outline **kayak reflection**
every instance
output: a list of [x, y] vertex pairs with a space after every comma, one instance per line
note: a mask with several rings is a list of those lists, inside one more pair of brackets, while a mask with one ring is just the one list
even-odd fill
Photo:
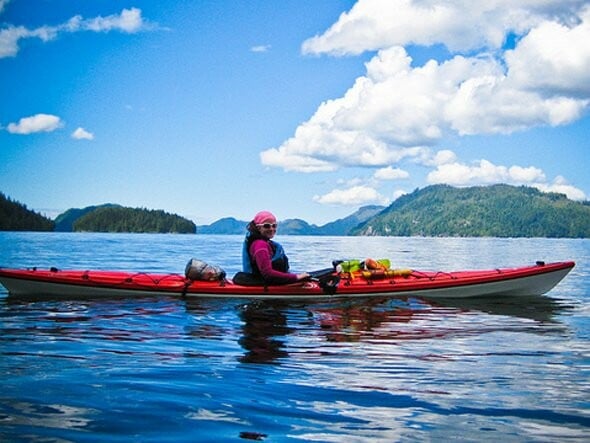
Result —
[[[501, 297], [474, 299], [453, 299], [432, 301], [420, 298], [374, 300], [367, 300], [363, 303], [348, 303], [337, 306], [328, 306], [313, 308], [314, 317], [329, 341], [350, 341], [376, 340], [394, 342], [398, 340], [421, 340], [431, 338], [441, 338], [451, 335], [474, 335], [495, 330], [518, 329], [524, 328], [528, 331], [531, 323], [518, 322], [518, 319], [532, 320], [540, 324], [550, 324], [552, 331], [559, 322], [555, 318], [566, 306], [550, 298], [541, 296], [515, 298]], [[498, 319], [490, 319], [489, 315], [498, 316]]]
[[287, 316], [283, 310], [281, 304], [265, 302], [253, 302], [240, 306], [238, 309], [240, 317], [243, 322], [242, 331], [242, 337], [239, 339], [239, 343], [246, 352], [238, 360], [243, 363], [274, 363], [277, 359], [288, 356], [283, 337], [293, 332], [293, 329], [287, 326]]
[[478, 311], [494, 315], [508, 316], [533, 320], [537, 322], [548, 323], [559, 323], [555, 317], [564, 311], [571, 310], [573, 306], [544, 295], [538, 295], [536, 296], [504, 297], [485, 297], [469, 299], [437, 299], [436, 304], [440, 306], [451, 306], [468, 311]]
[[[317, 348], [313, 349], [306, 345], [304, 350], [300, 349], [301, 341], [308, 342], [308, 337], [314, 337], [318, 346], [322, 342], [350, 342], [373, 341], [394, 344], [399, 341], [434, 339], [444, 338], [453, 335], [476, 335], [495, 331], [516, 330], [533, 333], [544, 333], [562, 328], [556, 316], [569, 307], [561, 302], [544, 296], [514, 298], [502, 297], [471, 299], [428, 300], [420, 298], [371, 298], [363, 300], [336, 300], [328, 302], [306, 303], [275, 300], [260, 300], [232, 306], [242, 323], [238, 342], [244, 353], [237, 358], [242, 363], [265, 364], [278, 364], [294, 352], [323, 352]], [[203, 315], [203, 305], [187, 302], [187, 310]], [[530, 320], [549, 328], [531, 328]]]

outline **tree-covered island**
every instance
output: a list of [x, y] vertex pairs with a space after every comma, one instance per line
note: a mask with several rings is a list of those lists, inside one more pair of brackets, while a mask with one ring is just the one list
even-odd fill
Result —
[[196, 225], [191, 221], [175, 214], [170, 214], [162, 210], [150, 210], [142, 208], [130, 208], [118, 206], [100, 207], [87, 213], [73, 222], [73, 231], [78, 232], [151, 233], [187, 233], [194, 234], [196, 231]]

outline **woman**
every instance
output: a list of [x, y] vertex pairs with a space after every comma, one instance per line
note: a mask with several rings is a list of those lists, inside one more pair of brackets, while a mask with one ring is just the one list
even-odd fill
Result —
[[281, 245], [271, 239], [276, 235], [277, 225], [277, 221], [275, 216], [271, 213], [267, 211], [260, 211], [249, 224], [245, 240], [242, 254], [243, 270], [246, 273], [252, 274], [255, 279], [261, 280], [261, 284], [281, 284], [292, 283], [306, 279], [311, 276], [307, 273], [295, 274], [289, 272], [289, 266], [288, 259]]

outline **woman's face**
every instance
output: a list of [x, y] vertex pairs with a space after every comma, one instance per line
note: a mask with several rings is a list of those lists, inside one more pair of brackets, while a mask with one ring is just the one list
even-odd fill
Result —
[[260, 233], [264, 238], [269, 239], [273, 238], [276, 233], [277, 227], [277, 223], [275, 219], [268, 219], [261, 223], [256, 225]]

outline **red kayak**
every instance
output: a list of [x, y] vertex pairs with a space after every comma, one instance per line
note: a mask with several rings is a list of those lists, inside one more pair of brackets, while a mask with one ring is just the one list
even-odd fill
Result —
[[320, 278], [300, 283], [277, 286], [244, 286], [236, 284], [229, 279], [213, 281], [193, 281], [180, 274], [161, 274], [137, 272], [64, 270], [12, 269], [0, 268], [0, 283], [14, 296], [116, 297], [155, 295], [172, 296], [266, 299], [278, 298], [298, 300], [340, 297], [348, 298], [386, 296], [416, 296], [434, 298], [493, 296], [527, 296], [544, 294], [559, 283], [576, 264], [572, 261], [550, 263], [538, 262], [533, 265], [520, 267], [447, 272], [441, 271], [395, 270], [380, 273], [330, 273]]

